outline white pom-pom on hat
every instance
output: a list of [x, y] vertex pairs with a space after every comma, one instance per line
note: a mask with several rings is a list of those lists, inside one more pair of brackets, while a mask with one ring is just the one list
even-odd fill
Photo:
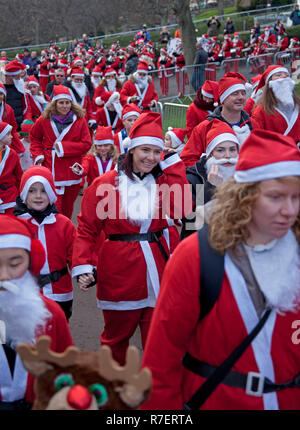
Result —
[[100, 96], [96, 98], [95, 101], [96, 105], [101, 106], [105, 103], [104, 102]]
[[129, 148], [131, 143], [131, 139], [128, 137], [126, 137], [123, 141], [123, 147], [124, 149], [128, 149]]

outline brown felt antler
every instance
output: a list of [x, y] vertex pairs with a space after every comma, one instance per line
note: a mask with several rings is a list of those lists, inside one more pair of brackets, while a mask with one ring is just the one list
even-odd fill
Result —
[[75, 361], [79, 353], [79, 349], [73, 346], [68, 347], [63, 353], [57, 353], [50, 350], [51, 338], [48, 336], [40, 336], [37, 341], [35, 347], [27, 343], [22, 343], [17, 346], [17, 352], [22, 359], [23, 363], [36, 362], [44, 362], [58, 365], [64, 367], [72, 365]]
[[151, 385], [151, 373], [149, 369], [144, 367], [139, 373], [139, 352], [137, 348], [133, 346], [129, 346], [127, 350], [125, 366], [121, 366], [113, 359], [111, 349], [105, 345], [100, 347], [99, 356], [99, 371], [103, 377], [111, 381], [115, 380], [124, 381], [124, 382], [134, 386], [141, 392], [150, 389]]

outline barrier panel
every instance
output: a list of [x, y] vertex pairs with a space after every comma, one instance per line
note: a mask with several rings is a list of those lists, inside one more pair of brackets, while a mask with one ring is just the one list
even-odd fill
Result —
[[167, 102], [163, 104], [163, 126], [164, 134], [168, 129], [168, 127], [178, 128], [182, 128], [185, 129], [186, 127], [186, 112], [189, 106], [189, 105], [180, 104], [174, 103], [169, 103]]
[[236, 72], [240, 73], [245, 76], [245, 78], [249, 79], [250, 77], [249, 75], [248, 77], [247, 58], [245, 57], [241, 57], [239, 58], [230, 58], [222, 61], [220, 67], [220, 72], [221, 76], [229, 72]]
[[255, 56], [251, 55], [247, 58], [247, 73], [246, 73], [249, 80], [249, 77], [254, 75], [261, 74], [267, 69], [267, 67], [273, 64], [273, 58], [274, 54], [272, 53], [267, 53], [269, 54], [264, 54]]
[[292, 52], [284, 51], [278, 51], [274, 56], [274, 60], [275, 64], [284, 66], [285, 67], [291, 72], [292, 63], [293, 59], [293, 55]]

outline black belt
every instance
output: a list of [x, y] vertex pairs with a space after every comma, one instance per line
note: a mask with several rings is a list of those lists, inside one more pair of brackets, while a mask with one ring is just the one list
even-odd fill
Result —
[[55, 271], [50, 272], [52, 273], [39, 275], [38, 274], [37, 278], [39, 285], [41, 288], [48, 284], [52, 282], [56, 282], [63, 276], [68, 273], [68, 269], [69, 268], [65, 267], [63, 269]]
[[114, 234], [108, 235], [108, 239], [112, 241], [138, 242], [142, 241], [155, 242], [158, 244], [159, 248], [165, 259], [167, 261], [169, 257], [162, 245], [159, 239], [163, 234], [163, 230], [162, 230], [155, 232], [151, 231], [146, 233], [132, 234]]
[[[275, 392], [287, 388], [291, 388], [300, 387], [300, 373], [294, 377], [294, 379], [285, 383], [279, 384], [274, 383], [269, 379], [265, 377], [261, 374], [256, 372], [250, 372], [246, 374], [234, 371], [229, 371], [222, 381], [222, 384], [237, 388], [241, 388], [245, 390], [247, 394], [260, 397], [265, 393]], [[209, 378], [217, 368], [217, 367], [210, 365], [199, 360], [187, 353], [186, 353], [182, 361], [183, 366], [194, 373], [206, 378]]]
[[30, 410], [32, 407], [32, 403], [29, 403], [27, 402], [23, 399], [15, 401], [11, 402], [8, 402], [0, 401], [0, 411], [6, 411], [4, 410], [11, 411], [15, 411]]

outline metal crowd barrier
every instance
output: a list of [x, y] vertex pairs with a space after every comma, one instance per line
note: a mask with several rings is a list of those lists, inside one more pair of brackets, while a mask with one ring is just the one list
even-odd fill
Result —
[[163, 104], [163, 129], [165, 133], [168, 129], [168, 127], [178, 128], [182, 128], [185, 129], [186, 127], [186, 112], [189, 106], [190, 105], [186, 105], [177, 103], [169, 103], [167, 102]]

